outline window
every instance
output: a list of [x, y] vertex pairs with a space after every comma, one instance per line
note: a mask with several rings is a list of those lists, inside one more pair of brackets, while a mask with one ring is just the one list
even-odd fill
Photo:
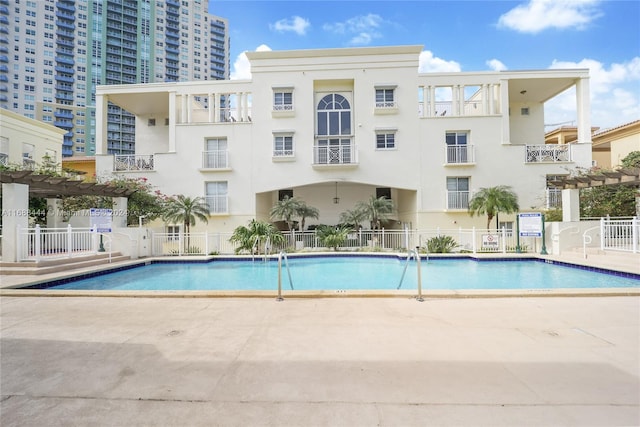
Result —
[[314, 152], [314, 164], [349, 164], [355, 162], [355, 153], [351, 143], [351, 108], [349, 102], [343, 95], [337, 94], [330, 94], [323, 97], [319, 102], [317, 106], [317, 133], [318, 137]]
[[179, 240], [180, 231], [180, 227], [176, 225], [172, 226], [170, 224], [167, 228], [168, 240], [170, 241]]
[[376, 149], [392, 149], [396, 148], [395, 143], [395, 131], [376, 131]]
[[205, 141], [205, 150], [203, 153], [203, 168], [215, 169], [228, 168], [228, 161], [227, 138], [210, 138]]
[[469, 177], [447, 177], [447, 209], [468, 209], [469, 199]]
[[293, 189], [284, 189], [278, 191], [278, 200], [281, 201], [285, 199], [286, 198], [293, 198], [294, 192], [293, 194]]
[[394, 96], [395, 88], [376, 88], [375, 93], [375, 108], [395, 108], [396, 104]]
[[468, 143], [468, 132], [465, 131], [461, 132], [447, 132], [445, 137], [446, 147], [446, 163], [467, 163], [471, 161]]
[[274, 137], [274, 146], [273, 157], [289, 157], [294, 156], [293, 143], [293, 134], [275, 134]]
[[219, 181], [217, 182], [206, 182], [206, 194], [205, 198], [206, 202], [209, 207], [209, 213], [228, 213], [228, 206], [227, 200], [228, 196], [227, 189], [227, 181]]
[[390, 200], [391, 200], [391, 189], [387, 187], [383, 187], [385, 188], [376, 188], [376, 198], [384, 197]]
[[293, 95], [292, 90], [274, 90], [273, 111], [293, 111]]

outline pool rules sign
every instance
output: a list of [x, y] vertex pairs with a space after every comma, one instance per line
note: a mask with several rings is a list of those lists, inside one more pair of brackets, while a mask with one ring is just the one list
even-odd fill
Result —
[[90, 208], [90, 225], [92, 229], [95, 228], [98, 233], [108, 233], [112, 231], [112, 209], [104, 209]]
[[518, 239], [516, 252], [520, 253], [522, 249], [520, 245], [520, 237], [527, 237], [542, 238], [542, 246], [541, 255], [547, 255], [545, 240], [545, 235], [544, 216], [539, 212], [535, 212], [533, 213], [521, 213], [517, 215]]

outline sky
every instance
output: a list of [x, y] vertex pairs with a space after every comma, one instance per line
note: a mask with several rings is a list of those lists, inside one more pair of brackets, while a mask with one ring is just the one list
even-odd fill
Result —
[[[593, 125], [602, 129], [614, 127], [640, 119], [640, 0], [556, 0], [482, 1], [478, 0], [350, 1], [325, 0], [269, 1], [209, 0], [209, 13], [228, 19], [231, 42], [231, 79], [251, 78], [249, 62], [243, 52], [261, 50], [283, 50], [404, 45], [422, 45], [423, 49], [419, 59], [419, 72], [463, 72], [502, 70], [538, 70], [564, 68], [589, 68]], [[550, 129], [561, 125], [576, 126], [575, 93], [573, 89], [545, 104], [545, 123]]]

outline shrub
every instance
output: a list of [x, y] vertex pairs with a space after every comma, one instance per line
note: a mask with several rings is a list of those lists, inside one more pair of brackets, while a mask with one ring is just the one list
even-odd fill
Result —
[[427, 252], [432, 253], [449, 253], [459, 246], [455, 240], [450, 236], [436, 236], [429, 239], [426, 244]]

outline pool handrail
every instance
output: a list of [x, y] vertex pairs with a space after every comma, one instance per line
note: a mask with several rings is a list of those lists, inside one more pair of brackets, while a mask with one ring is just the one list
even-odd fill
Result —
[[285, 263], [285, 267], [286, 265], [290, 286], [292, 291], [294, 288], [292, 280], [286, 251], [282, 250], [278, 256], [278, 294], [276, 300], [279, 301], [283, 301], [284, 299], [282, 296], [282, 260], [284, 257]]
[[418, 295], [416, 299], [420, 302], [423, 302], [424, 300], [422, 296], [422, 289], [421, 266], [421, 258], [419, 252], [419, 245], [414, 249], [410, 249], [407, 254], [407, 258], [400, 281], [396, 289], [399, 290], [401, 286], [410, 260], [412, 255], [415, 256], [416, 262], [417, 273], [417, 277]]

